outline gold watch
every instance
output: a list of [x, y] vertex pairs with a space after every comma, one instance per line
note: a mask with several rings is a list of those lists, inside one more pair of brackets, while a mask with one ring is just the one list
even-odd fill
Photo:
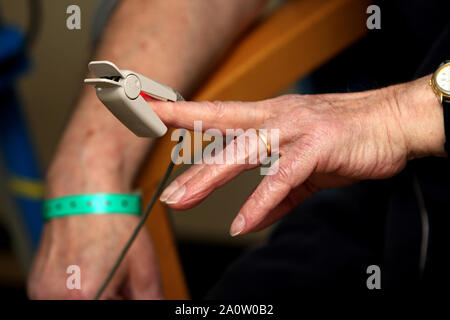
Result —
[[442, 104], [446, 101], [450, 104], [450, 61], [445, 61], [447, 62], [442, 63], [439, 67], [434, 73], [430, 81], [430, 84], [436, 94], [441, 102]]
[[444, 147], [448, 155], [450, 155], [450, 61], [446, 61], [440, 65], [433, 75], [431, 81], [430, 79], [430, 84], [437, 96], [439, 100], [442, 104], [443, 108], [444, 127], [446, 139]]

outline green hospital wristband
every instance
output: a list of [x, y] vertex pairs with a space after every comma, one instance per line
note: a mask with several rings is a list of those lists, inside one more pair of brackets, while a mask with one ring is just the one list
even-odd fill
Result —
[[141, 215], [141, 196], [136, 194], [115, 194], [101, 193], [99, 194], [86, 194], [69, 196], [57, 198], [45, 201], [43, 205], [43, 217], [45, 221], [56, 218], [76, 215], [93, 214], [109, 214], [114, 213], [118, 214]]

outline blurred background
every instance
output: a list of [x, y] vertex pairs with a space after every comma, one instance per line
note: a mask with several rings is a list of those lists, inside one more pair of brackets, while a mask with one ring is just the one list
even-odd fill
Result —
[[[87, 71], [87, 64], [95, 46], [95, 40], [100, 32], [114, 1], [90, 0], [68, 1], [0, 0], [0, 137], [0, 298], [26, 298], [24, 287], [27, 273], [38, 241], [41, 227], [40, 206], [44, 189], [42, 178], [49, 165], [61, 134], [69, 118], [81, 88], [83, 79]], [[260, 179], [258, 172], [248, 172], [221, 189], [198, 207], [183, 213], [170, 213], [190, 291], [193, 298], [201, 297], [216, 280], [231, 261], [248, 248], [261, 244], [268, 234], [268, 230], [236, 239], [229, 237], [228, 229], [233, 217], [248, 195]], [[77, 4], [81, 9], [81, 30], [68, 30], [66, 26], [67, 6]], [[208, 266], [203, 262], [206, 256], [216, 258], [209, 259]]]

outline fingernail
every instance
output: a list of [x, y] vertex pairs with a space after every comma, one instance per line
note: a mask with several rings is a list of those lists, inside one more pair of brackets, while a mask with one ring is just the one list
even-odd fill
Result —
[[231, 226], [230, 230], [230, 234], [233, 238], [234, 237], [241, 233], [243, 230], [245, 226], [245, 219], [243, 215], [242, 214], [238, 214], [238, 215], [234, 220]]
[[183, 185], [177, 189], [174, 193], [172, 193], [166, 201], [167, 204], [174, 204], [178, 202], [183, 196], [184, 195], [186, 190], [186, 186], [184, 185]]
[[177, 181], [173, 181], [163, 192], [160, 197], [160, 200], [161, 202], [165, 202], [169, 197], [178, 187], [178, 183]]

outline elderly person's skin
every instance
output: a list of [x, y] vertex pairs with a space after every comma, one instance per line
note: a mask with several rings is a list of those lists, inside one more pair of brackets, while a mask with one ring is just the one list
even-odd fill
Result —
[[[381, 179], [393, 176], [404, 168], [408, 160], [428, 156], [446, 156], [444, 148], [445, 139], [442, 106], [428, 83], [431, 75], [415, 81], [382, 89], [356, 93], [316, 95], [289, 95], [263, 101], [247, 103], [239, 102], [179, 102], [175, 103], [151, 102], [153, 108], [165, 123], [172, 126], [193, 129], [194, 120], [202, 120], [202, 130], [217, 128], [225, 133], [226, 129], [279, 129], [279, 164], [277, 173], [265, 177], [242, 207], [231, 226], [230, 234], [234, 236], [266, 227], [286, 214], [308, 197], [322, 189], [342, 187], [364, 179]], [[204, 199], [213, 191], [246, 170], [254, 168], [255, 164], [240, 165], [226, 164], [196, 164], [172, 182], [161, 195], [161, 200], [174, 209], [181, 210], [191, 208]], [[235, 144], [229, 144], [223, 151], [222, 155], [226, 153], [226, 148], [236, 148]]]
[[[203, 120], [203, 129], [264, 128], [280, 130], [280, 154], [278, 174], [266, 176], [241, 209], [229, 232], [235, 236], [262, 228], [274, 222], [307, 197], [321, 189], [343, 186], [364, 179], [377, 179], [389, 177], [399, 172], [409, 159], [426, 156], [445, 156], [442, 108], [428, 84], [427, 77], [417, 81], [383, 89], [359, 93], [309, 96], [291, 95], [254, 103], [229, 102], [211, 103], [173, 103], [151, 102], [151, 106], [166, 123], [177, 127], [192, 128], [194, 120]], [[119, 67], [134, 70], [167, 84], [185, 94], [192, 92], [198, 82], [241, 30], [256, 17], [264, 0], [219, 0], [197, 1], [158, 0], [148, 1], [128, 0], [122, 2], [108, 27], [96, 58], [115, 62]], [[62, 140], [47, 177], [47, 197], [51, 198], [80, 193], [115, 192], [131, 192], [133, 179], [153, 140], [137, 138], [108, 112], [91, 89], [84, 91]], [[135, 226], [137, 218], [123, 215], [87, 216], [54, 219], [45, 225], [42, 241], [29, 280], [29, 294], [31, 298], [92, 298]], [[156, 261], [148, 233], [144, 230], [136, 240], [113, 281], [102, 298], [162, 298]], [[195, 165], [175, 181], [162, 196], [162, 200], [175, 209], [187, 209], [197, 204], [214, 190], [253, 165]], [[81, 290], [66, 289], [67, 267], [73, 264], [81, 266]]]
[[[203, 77], [244, 28], [253, 21], [264, 6], [265, 0], [218, 0], [196, 1], [160, 0], [127, 0], [120, 3], [107, 28], [96, 56], [96, 60], [110, 60], [122, 68], [134, 70], [173, 87], [185, 95], [189, 95]], [[152, 139], [138, 138], [109, 113], [96, 96], [93, 88], [86, 88], [83, 92], [60, 144], [47, 176], [47, 199], [81, 193], [127, 193], [132, 191], [133, 179], [152, 143]], [[40, 245], [28, 282], [28, 292], [31, 299], [92, 299], [137, 223], [137, 217], [122, 215], [85, 215], [55, 219], [46, 223]], [[157, 264], [148, 231], [144, 230], [138, 236], [114, 278], [101, 298], [157, 299], [162, 297]], [[66, 289], [67, 267], [74, 264], [81, 267], [81, 290]]]

